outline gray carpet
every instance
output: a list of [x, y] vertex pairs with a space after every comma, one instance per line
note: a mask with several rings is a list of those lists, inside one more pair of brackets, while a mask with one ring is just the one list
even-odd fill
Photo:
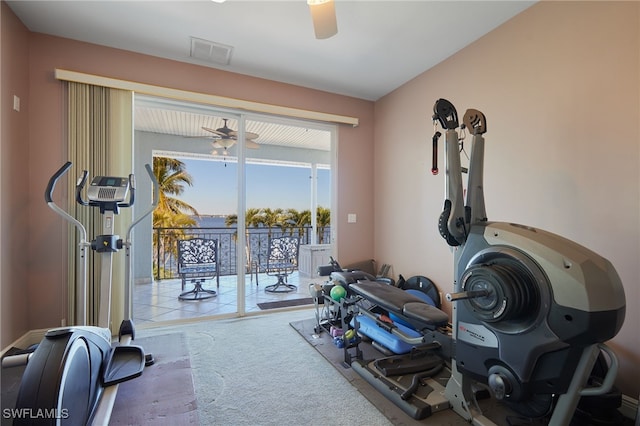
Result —
[[132, 343], [142, 346], [146, 353], [154, 354], [155, 362], [152, 366], [146, 367], [141, 377], [122, 383], [119, 387], [111, 419], [110, 425], [199, 425], [196, 399], [191, 370], [191, 364], [184, 333], [173, 333], [144, 338], [138, 338]]
[[139, 336], [149, 337], [174, 332], [184, 333], [190, 358], [197, 402], [200, 425], [249, 425], [253, 426], [272, 425], [339, 425], [386, 426], [392, 424], [364, 396], [347, 381], [315, 350], [304, 342], [288, 323], [314, 317], [313, 309], [304, 308], [296, 311], [274, 312], [249, 317], [210, 321], [156, 328], [139, 329]]

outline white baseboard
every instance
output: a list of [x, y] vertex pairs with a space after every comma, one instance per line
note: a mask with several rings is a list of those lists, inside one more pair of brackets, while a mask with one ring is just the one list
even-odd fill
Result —
[[7, 347], [2, 349], [0, 353], [0, 357], [4, 355], [7, 351], [13, 347], [22, 348], [26, 348], [32, 345], [40, 342], [43, 338], [45, 334], [48, 329], [41, 329], [39, 330], [31, 330], [26, 333], [22, 336], [13, 342]]

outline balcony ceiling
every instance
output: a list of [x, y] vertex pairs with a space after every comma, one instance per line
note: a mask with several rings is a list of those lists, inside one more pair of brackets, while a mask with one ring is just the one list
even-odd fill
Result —
[[[186, 104], [182, 102], [139, 95], [135, 99], [135, 130], [156, 133], [178, 136], [182, 137], [186, 146], [198, 139], [206, 139], [212, 134], [202, 129], [206, 127], [212, 129], [217, 129], [224, 126], [224, 119], [227, 119], [227, 126], [233, 130], [238, 130], [238, 120], [231, 115], [213, 111], [205, 106], [194, 104]], [[331, 133], [312, 123], [296, 125], [290, 120], [284, 123], [279, 120], [260, 121], [253, 119], [246, 119], [246, 131], [260, 135], [255, 141], [260, 145], [272, 145], [290, 148], [303, 148], [330, 151]]]
[[[531, 1], [393, 1], [337, 0], [335, 6], [339, 33], [329, 39], [315, 40], [309, 9], [305, 0], [273, 1], [228, 0], [223, 3], [201, 1], [7, 1], [8, 5], [23, 23], [32, 31], [214, 68], [373, 101], [377, 100], [460, 50], [535, 3]], [[191, 117], [196, 129], [180, 130], [169, 123], [185, 123], [185, 117], [173, 109], [137, 115], [135, 127], [158, 133], [187, 134], [201, 133], [199, 117]], [[190, 57], [194, 37], [198, 43], [204, 40], [231, 48], [230, 61], [227, 65]], [[261, 130], [262, 134], [281, 133], [280, 142], [273, 142], [279, 137], [273, 136], [257, 142], [291, 144], [306, 143], [286, 126], [280, 125], [271, 131]], [[218, 128], [223, 124], [219, 122], [207, 122], [208, 127]], [[153, 119], [156, 114], [168, 117], [166, 121]]]

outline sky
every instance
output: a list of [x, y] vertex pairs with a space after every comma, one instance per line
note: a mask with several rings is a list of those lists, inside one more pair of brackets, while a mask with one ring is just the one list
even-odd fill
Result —
[[[310, 168], [295, 167], [258, 164], [246, 164], [247, 208], [294, 208], [300, 211], [310, 209], [311, 197], [310, 174]], [[185, 186], [184, 193], [177, 197], [193, 206], [202, 215], [225, 215], [237, 213], [237, 163], [196, 159], [179, 159], [185, 163], [187, 172], [193, 177], [193, 187]], [[318, 169], [318, 206], [330, 208], [330, 171], [325, 169]]]

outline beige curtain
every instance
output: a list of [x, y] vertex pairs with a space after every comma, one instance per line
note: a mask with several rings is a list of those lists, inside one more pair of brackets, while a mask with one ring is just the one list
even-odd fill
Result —
[[[89, 241], [102, 233], [102, 217], [97, 209], [81, 206], [75, 202], [75, 191], [76, 179], [84, 169], [89, 172], [87, 186], [94, 175], [128, 176], [132, 169], [133, 108], [133, 92], [74, 82], [68, 82], [68, 147], [69, 159], [73, 164], [68, 180], [69, 190], [68, 211], [86, 226]], [[94, 256], [93, 250], [87, 250], [87, 283], [86, 287], [87, 313], [86, 324], [97, 325], [100, 305], [100, 267], [99, 256]], [[111, 311], [111, 331], [115, 333], [123, 317], [124, 283], [124, 250], [114, 254]], [[75, 324], [81, 323], [82, 319], [77, 317], [78, 290], [77, 285], [82, 282], [82, 277], [77, 277], [77, 263], [78, 238], [75, 228], [70, 228], [69, 241], [76, 243], [69, 245], [69, 264], [68, 269], [69, 283], [68, 296], [69, 318], [75, 318]], [[115, 222], [115, 230], [124, 240], [127, 227], [131, 220], [131, 209], [122, 209]]]

